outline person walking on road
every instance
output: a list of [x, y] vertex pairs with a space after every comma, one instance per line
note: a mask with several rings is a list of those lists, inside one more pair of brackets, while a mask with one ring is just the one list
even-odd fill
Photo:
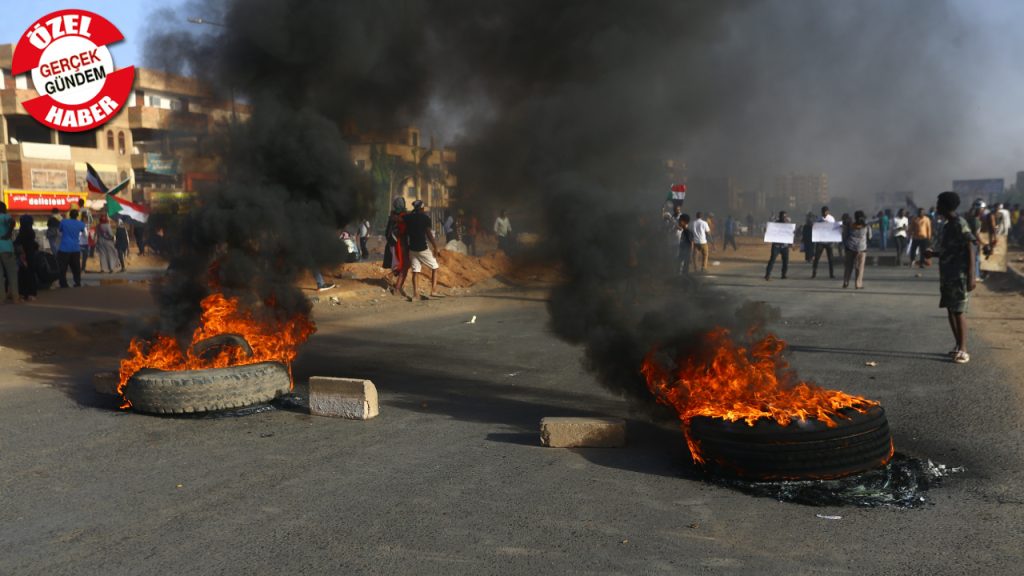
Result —
[[479, 232], [479, 223], [477, 217], [474, 215], [470, 215], [464, 242], [467, 248], [467, 253], [472, 256], [476, 256], [475, 242]]
[[813, 234], [813, 226], [815, 219], [813, 212], [808, 212], [806, 216], [805, 222], [801, 230], [801, 244], [804, 254], [805, 262], [810, 263], [812, 260], [814, 255]]
[[39, 251], [39, 247], [33, 227], [34, 222], [32, 216], [26, 214], [21, 216], [19, 220], [20, 228], [14, 244], [18, 261], [18, 290], [23, 302], [29, 302], [36, 298], [38, 289], [36, 273], [34, 265], [36, 256]]
[[56, 256], [58, 249], [60, 237], [60, 231], [59, 233], [60, 223], [59, 212], [58, 208], [53, 208], [50, 215], [47, 220], [47, 229], [45, 234], [50, 253]]
[[129, 249], [129, 238], [127, 230], [124, 224], [121, 220], [117, 220], [115, 231], [115, 246], [120, 267], [120, 272], [126, 272], [126, 261]]
[[[413, 298], [418, 297], [423, 300], [427, 300], [431, 297], [441, 296], [437, 292], [437, 271], [439, 266], [431, 249], [435, 252], [439, 252], [433, 232], [431, 219], [424, 209], [424, 204], [422, 200], [415, 200], [413, 204], [413, 211], [404, 216], [412, 276], [413, 290]], [[431, 278], [430, 297], [418, 293], [417, 278], [421, 272], [423, 265], [431, 268]]]
[[680, 275], [689, 275], [694, 247], [694, 243], [693, 234], [689, 227], [690, 221], [689, 215], [685, 213], [681, 213], [678, 218], [679, 237], [678, 244], [678, 257], [679, 265], [678, 270]]
[[992, 232], [990, 235], [989, 254], [996, 248], [997, 245], [1001, 243], [1008, 248], [1008, 243], [1011, 226], [1011, 216], [1010, 211], [1006, 209], [1004, 203], [1000, 202], [995, 204], [995, 208], [992, 213]]
[[72, 209], [67, 218], [61, 221], [60, 229], [61, 235], [61, 242], [58, 248], [57, 256], [59, 271], [59, 285], [63, 288], [68, 288], [67, 275], [67, 269], [71, 268], [74, 286], [80, 288], [82, 271], [80, 258], [84, 255], [80, 243], [80, 239], [85, 233], [85, 223], [79, 219], [78, 210]]
[[918, 261], [917, 265], [921, 268], [930, 265], [930, 261], [926, 257], [926, 253], [929, 249], [931, 245], [932, 231], [932, 221], [923, 208], [919, 208], [917, 215], [911, 222], [911, 247], [910, 260], [913, 264], [916, 252]]
[[495, 221], [493, 229], [497, 237], [498, 249], [502, 250], [507, 256], [510, 252], [510, 240], [512, 231], [512, 227], [504, 209], [501, 209], [498, 217]]
[[972, 246], [978, 242], [967, 221], [955, 213], [961, 200], [955, 192], [946, 191], [938, 195], [937, 208], [939, 213], [945, 220], [937, 245], [938, 250], [927, 249], [928, 257], [937, 256], [939, 260], [940, 284], [940, 300], [939, 307], [947, 309], [948, 321], [955, 340], [955, 348], [949, 352], [954, 362], [961, 364], [971, 361], [967, 348], [967, 322], [965, 317], [968, 306], [968, 294], [975, 289], [977, 280], [975, 273], [975, 252]]
[[736, 228], [738, 224], [735, 218], [734, 219], [731, 214], [725, 218], [725, 226], [724, 235], [725, 239], [722, 243], [722, 252], [731, 245], [733, 252], [738, 252], [739, 248], [736, 245]]
[[723, 253], [731, 245], [735, 251], [738, 251], [738, 247], [736, 241], [736, 231], [738, 227], [738, 221], [729, 214], [724, 224], [724, 232]]
[[382, 267], [391, 270], [391, 277], [388, 281], [389, 289], [393, 294], [404, 296], [404, 284], [409, 270], [408, 257], [408, 249], [406, 236], [404, 216], [406, 212], [406, 205], [404, 197], [395, 197], [392, 202], [392, 209], [385, 230], [385, 237], [386, 243]]
[[891, 220], [890, 216], [890, 212], [887, 208], [886, 210], [880, 210], [878, 214], [880, 242], [880, 247], [883, 252], [887, 251]]
[[136, 242], [138, 254], [140, 256], [145, 256], [146, 236], [146, 230], [145, 225], [136, 223], [132, 227], [133, 236]]
[[[765, 280], [770, 281], [773, 268], [777, 258], [781, 257], [782, 266], [781, 273], [781, 279], [786, 279], [788, 271], [790, 244], [780, 243], [772, 243], [770, 258], [766, 267]], [[786, 211], [780, 211], [776, 222], [781, 223], [786, 223], [791, 222]]]
[[859, 210], [855, 212], [853, 221], [844, 221], [843, 234], [845, 251], [844, 256], [844, 271], [843, 288], [848, 288], [850, 281], [851, 273], [854, 271], [855, 289], [862, 289], [868, 243], [872, 236], [871, 228], [868, 224], [865, 213]]
[[[824, 251], [827, 256], [829, 271], [829, 279], [835, 279], [833, 259], [834, 256], [832, 243], [826, 242], [815, 243], [815, 253], [812, 266], [812, 278], [816, 277], [819, 262]], [[821, 217], [816, 221], [820, 223], [822, 222], [835, 223], [835, 218], [831, 214], [827, 206], [821, 207]]]
[[117, 250], [115, 244], [115, 238], [114, 231], [110, 224], [108, 216], [104, 214], [100, 216], [95, 233], [97, 240], [96, 249], [101, 273], [113, 273], [117, 260]]
[[358, 236], [358, 240], [360, 259], [365, 260], [369, 258], [368, 249], [367, 244], [371, 229], [371, 225], [368, 219], [363, 218], [360, 223], [357, 234]]
[[902, 266], [903, 257], [907, 254], [908, 244], [909, 221], [904, 209], [900, 208], [892, 222], [893, 231], [897, 254], [896, 255], [896, 266]]
[[78, 212], [78, 220], [84, 225], [78, 238], [79, 250], [81, 254], [80, 261], [81, 272], [86, 274], [87, 270], [88, 261], [91, 255], [92, 249], [92, 236], [94, 233], [90, 227], [90, 220], [87, 212]]
[[0, 201], [0, 265], [4, 278], [6, 289], [6, 302], [11, 303], [16, 302], [16, 290], [18, 279], [15, 251], [13, 242], [15, 227], [15, 221], [7, 212], [7, 205]]
[[709, 245], [710, 227], [707, 221], [702, 218], [702, 212], [696, 212], [692, 227], [693, 240], [695, 248], [695, 254], [699, 261], [701, 273], [706, 273], [709, 259]]

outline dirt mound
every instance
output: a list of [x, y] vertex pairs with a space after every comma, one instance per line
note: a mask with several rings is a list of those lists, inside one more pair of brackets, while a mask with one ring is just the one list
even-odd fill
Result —
[[437, 256], [440, 267], [438, 274], [438, 283], [444, 287], [459, 288], [468, 287], [506, 272], [510, 266], [508, 257], [502, 252], [494, 252], [482, 257], [476, 257], [449, 251], [441, 251]]
[[[449, 288], [466, 288], [495, 277], [504, 273], [510, 268], [509, 260], [503, 252], [494, 252], [482, 257], [476, 257], [443, 250], [436, 255], [440, 267], [438, 274], [438, 285]], [[385, 286], [384, 278], [389, 272], [382, 268], [379, 260], [346, 264], [331, 270], [329, 275], [337, 279], [361, 281], [365, 283], [374, 283], [379, 280], [381, 287]]]

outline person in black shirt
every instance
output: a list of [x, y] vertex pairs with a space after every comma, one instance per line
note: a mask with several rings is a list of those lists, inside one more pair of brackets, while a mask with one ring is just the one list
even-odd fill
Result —
[[59, 227], [60, 228], [59, 210], [57, 208], [53, 208], [50, 215], [47, 220], [47, 224], [46, 239], [52, 255], [56, 256], [58, 249], [60, 237]]
[[419, 295], [417, 287], [417, 277], [424, 264], [431, 269], [431, 283], [430, 296], [439, 296], [436, 290], [438, 264], [431, 250], [438, 251], [430, 217], [424, 212], [424, 204], [422, 200], [415, 200], [413, 204], [413, 211], [404, 216], [405, 230], [408, 243], [409, 255], [411, 266], [413, 286], [413, 299], [417, 296], [424, 300], [430, 299], [425, 295]]
[[123, 272], [126, 270], [126, 259], [129, 249], [129, 240], [128, 233], [123, 221], [117, 219], [115, 233], [115, 246], [120, 265], [120, 271]]

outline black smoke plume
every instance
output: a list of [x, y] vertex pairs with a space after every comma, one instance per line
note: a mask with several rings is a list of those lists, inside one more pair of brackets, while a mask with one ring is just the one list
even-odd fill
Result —
[[[944, 2], [871, 0], [841, 3], [809, 1], [413, 0], [399, 1], [241, 0], [188, 5], [185, 12], [166, 16], [167, 27], [154, 31], [147, 46], [151, 64], [196, 74], [215, 84], [222, 95], [237, 94], [252, 106], [251, 121], [237, 128], [228, 142], [226, 183], [189, 218], [175, 276], [160, 300], [173, 324], [193, 320], [203, 269], [218, 260], [224, 285], [258, 295], [279, 294], [290, 306], [304, 306], [291, 284], [298, 270], [331, 261], [328, 236], [366, 202], [337, 126], [357, 125], [361, 130], [384, 130], [415, 122], [446, 136], [459, 150], [460, 191], [477, 210], [509, 208], [513, 219], [537, 227], [545, 254], [564, 269], [567, 281], [553, 293], [549, 307], [554, 333], [586, 347], [588, 361], [605, 385], [630, 397], [647, 397], [637, 369], [644, 354], [655, 344], [687, 345], [700, 330], [714, 324], [743, 325], [763, 321], [763, 311], [738, 307], [726, 295], [671, 286], [674, 248], [659, 216], [670, 183], [665, 159], [684, 158], [696, 173], [761, 178], [792, 170], [831, 172], [852, 189], [926, 172], [954, 154], [965, 91], [950, 71], [963, 61], [961, 32], [954, 10]], [[686, 212], [727, 205], [691, 188]], [[222, 26], [185, 28], [185, 15], [214, 19]]]

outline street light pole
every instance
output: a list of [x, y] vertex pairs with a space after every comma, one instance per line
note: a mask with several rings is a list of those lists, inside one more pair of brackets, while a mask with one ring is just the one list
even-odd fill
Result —
[[[200, 25], [208, 25], [223, 28], [228, 28], [225, 24], [200, 17], [188, 17], [187, 20], [190, 23]], [[233, 84], [229, 85], [232, 122], [237, 122], [237, 118], [234, 89]]]

